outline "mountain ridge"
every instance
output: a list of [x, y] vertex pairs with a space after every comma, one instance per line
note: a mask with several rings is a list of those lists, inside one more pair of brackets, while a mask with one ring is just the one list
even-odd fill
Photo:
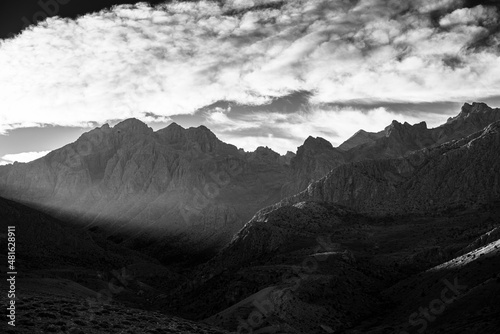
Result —
[[[197, 248], [201, 251], [220, 248], [259, 210], [300, 192], [335, 169], [346, 170], [346, 164], [384, 158], [399, 158], [410, 152], [433, 147], [449, 140], [463, 138], [489, 122], [500, 118], [500, 111], [480, 103], [464, 104], [460, 114], [440, 127], [429, 130], [424, 122], [412, 125], [395, 121], [384, 130], [385, 135], [344, 151], [321, 137], [308, 137], [297, 150], [297, 154], [280, 155], [266, 147], [259, 147], [253, 152], [246, 152], [219, 140], [215, 134], [204, 126], [184, 128], [175, 122], [156, 132], [138, 119], [128, 119], [111, 127], [107, 124], [83, 134], [78, 140], [30, 163], [0, 166], [0, 194], [46, 210], [58, 216], [81, 221], [87, 225], [100, 224], [107, 226], [112, 237], [118, 240], [140, 238], [142, 242], [130, 241], [134, 245], [143, 245], [145, 240], [156, 239], [160, 236], [176, 236], [178, 243], [189, 244], [188, 248]], [[412, 170], [412, 163], [391, 165], [388, 161], [378, 162], [380, 171], [386, 169], [385, 175], [376, 176], [392, 184], [404, 176], [397, 171], [402, 168]], [[157, 252], [161, 247], [152, 242], [150, 252]], [[380, 190], [388, 188], [375, 181], [372, 186]], [[148, 233], [137, 230], [147, 225]], [[161, 242], [165, 248], [170, 240]]]

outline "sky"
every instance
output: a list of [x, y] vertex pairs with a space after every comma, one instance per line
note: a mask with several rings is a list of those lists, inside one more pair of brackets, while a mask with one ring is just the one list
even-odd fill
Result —
[[136, 116], [156, 130], [174, 121], [185, 127], [203, 125], [211, 129], [220, 139], [250, 151], [259, 146], [267, 146], [279, 152], [294, 151], [309, 135], [323, 137], [337, 146], [358, 130], [380, 131], [394, 120], [412, 123], [426, 121], [429, 127], [437, 126], [458, 113], [463, 102], [485, 101], [493, 107], [500, 107], [500, 6], [497, 0], [247, 0], [130, 2], [74, 0], [28, 0], [9, 5], [2, 3], [0, 38], [0, 164], [31, 160], [76, 139], [84, 132], [96, 126]]

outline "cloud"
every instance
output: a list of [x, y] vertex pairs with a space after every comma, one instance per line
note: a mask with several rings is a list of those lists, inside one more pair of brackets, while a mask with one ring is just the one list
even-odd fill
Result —
[[[488, 7], [461, 9], [462, 1], [318, 0], [260, 1], [235, 0], [223, 2], [174, 2], [152, 7], [146, 4], [126, 5], [80, 17], [75, 20], [51, 18], [28, 29], [15, 38], [0, 43], [0, 133], [13, 128], [46, 124], [66, 126], [85, 126], [90, 122], [104, 123], [108, 120], [147, 116], [150, 121], [167, 121], [173, 115], [191, 114], [205, 106], [222, 100], [251, 105], [264, 105], [274, 98], [298, 91], [314, 92], [310, 102], [314, 105], [360, 101], [411, 102], [460, 101], [496, 96], [500, 87], [500, 71], [499, 40], [485, 22], [491, 22], [496, 12]], [[237, 124], [223, 121], [224, 114], [213, 114], [231, 129], [250, 126], [242, 120]], [[468, 48], [478, 40], [491, 35], [489, 45], [480, 49]], [[441, 14], [440, 25], [436, 26], [432, 15], [437, 11]], [[343, 126], [331, 124], [339, 132]]]
[[444, 10], [449, 10], [463, 5], [464, 0], [416, 0], [415, 3], [416, 7], [420, 13], [427, 13], [435, 11]]
[[443, 17], [440, 21], [440, 25], [446, 27], [457, 25], [477, 25], [482, 22], [485, 25], [491, 25], [495, 23], [498, 18], [498, 14], [495, 8], [490, 8], [480, 5], [473, 8], [464, 8], [458, 9], [447, 15]]
[[0, 158], [0, 165], [4, 165], [13, 163], [17, 161], [17, 162], [24, 163], [32, 161], [42, 157], [48, 154], [51, 151], [42, 151], [38, 152], [26, 152], [14, 154], [8, 154], [1, 157]]

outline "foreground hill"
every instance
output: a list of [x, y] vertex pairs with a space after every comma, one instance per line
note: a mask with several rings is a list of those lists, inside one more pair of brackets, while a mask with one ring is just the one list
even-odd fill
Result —
[[[70, 333], [74, 334], [91, 333], [153, 333], [158, 332], [181, 333], [226, 333], [226, 331], [151, 310], [151, 299], [186, 281], [186, 278], [163, 266], [156, 260], [105, 240], [98, 235], [18, 203], [0, 198], [0, 218], [2, 231], [7, 231], [7, 226], [16, 226], [16, 269], [18, 273], [16, 281], [16, 327], [7, 326], [6, 321], [2, 324], [2, 333]], [[0, 237], [0, 246], [5, 259], [7, 247], [7, 236], [3, 234]], [[8, 305], [7, 293], [2, 293], [0, 300], [3, 305]], [[3, 273], [7, 272], [6, 263], [0, 266]], [[6, 291], [6, 280], [1, 283], [2, 291]]]
[[[389, 216], [376, 218], [356, 214], [346, 208], [323, 202], [302, 202], [282, 207], [264, 215], [260, 221], [255, 221], [215, 258], [199, 269], [197, 280], [179, 287], [156, 301], [163, 309], [174, 310], [191, 319], [205, 319], [209, 323], [235, 331], [238, 327], [265, 330], [271, 333], [320, 333], [347, 332], [400, 333], [396, 329], [414, 332], [421, 327], [408, 326], [408, 317], [440, 296], [444, 277], [453, 284], [455, 277], [471, 290], [469, 308], [459, 308], [447, 318], [468, 319], [460, 321], [462, 332], [485, 333], [474, 329], [476, 325], [467, 327], [474, 314], [485, 312], [478, 322], [491, 327], [500, 311], [500, 305], [493, 298], [483, 299], [484, 294], [492, 296], [498, 288], [497, 253], [493, 252], [492, 257], [480, 256], [482, 246], [460, 255], [500, 225], [499, 202], [476, 209], [460, 209], [422, 215]], [[459, 271], [449, 270], [447, 263], [454, 260], [464, 264]], [[498, 237], [492, 237], [492, 246], [488, 243], [487, 248], [494, 251], [499, 242]], [[486, 293], [473, 294], [476, 286]], [[444, 320], [441, 324], [444, 329], [449, 324]], [[468, 261], [460, 262], [465, 257]]]

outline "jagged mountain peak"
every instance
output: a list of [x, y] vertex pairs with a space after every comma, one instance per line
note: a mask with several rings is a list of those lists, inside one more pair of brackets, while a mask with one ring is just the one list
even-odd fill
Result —
[[406, 131], [404, 132], [415, 130], [419, 131], [422, 130], [427, 130], [427, 125], [425, 121], [412, 125], [407, 122], [401, 123], [396, 120], [393, 120], [391, 124], [385, 129], [386, 135], [386, 136], [390, 136], [393, 131]]
[[267, 154], [276, 154], [280, 155], [278, 153], [274, 151], [270, 148], [266, 146], [258, 146], [254, 152], [258, 153]]
[[203, 138], [213, 140], [218, 140], [217, 136], [213, 133], [210, 129], [203, 125], [201, 125], [197, 127], [191, 127], [187, 129], [187, 133], [194, 138]]
[[385, 136], [385, 130], [376, 133], [370, 132], [363, 130], [359, 130], [352, 136], [337, 148], [343, 151], [347, 151], [352, 148], [365, 144], [373, 143], [376, 140], [380, 138]]
[[490, 121], [496, 120], [497, 116], [495, 116], [500, 109], [496, 109], [492, 108], [485, 103], [481, 102], [474, 102], [470, 104], [466, 102], [462, 107], [460, 113], [456, 116], [448, 119], [446, 124], [469, 119], [472, 117], [475, 119], [481, 118], [484, 116], [488, 118], [491, 118]]
[[360, 135], [364, 135], [368, 134], [368, 132], [362, 129], [358, 130], [353, 136]]
[[215, 134], [209, 129], [203, 125], [199, 125], [201, 126], [188, 128], [186, 132], [188, 138], [195, 143], [199, 144], [200, 149], [204, 152], [210, 152], [216, 150], [216, 148], [222, 144]]
[[325, 139], [321, 137], [315, 137], [309, 136], [301, 147], [299, 147], [299, 152], [302, 149], [312, 150], [323, 149], [333, 149], [333, 147], [331, 143]]
[[193, 127], [185, 128], [177, 123], [173, 122], [164, 128], [157, 131], [155, 132], [160, 133], [179, 131], [184, 132], [184, 131], [196, 133], [206, 133], [215, 135], [211, 130], [204, 125], [201, 125], [197, 127]]
[[182, 143], [189, 141], [195, 142], [209, 151], [213, 150], [219, 141], [216, 135], [209, 129], [203, 125], [196, 127], [185, 128], [174, 122], [166, 127], [155, 132], [161, 138], [171, 144]]
[[148, 127], [145, 123], [135, 118], [129, 118], [119, 123], [114, 126], [114, 129], [119, 131], [121, 130], [125, 131], [144, 132], [152, 132], [152, 129]]
[[195, 127], [192, 128], [198, 131], [201, 131], [213, 133], [209, 128], [204, 125], [199, 125], [199, 126], [195, 128]]
[[336, 167], [345, 162], [342, 151], [333, 147], [331, 143], [323, 138], [309, 136], [302, 146], [298, 147], [296, 156], [290, 156], [291, 177], [291, 181], [284, 185], [282, 192], [283, 196], [289, 196], [306, 188], [311, 181], [318, 179], [327, 174], [331, 169]]
[[[251, 160], [257, 160], [265, 162], [274, 161], [280, 161], [281, 156], [280, 155], [280, 154], [274, 151], [268, 147], [260, 146], [258, 147], [257, 147], [255, 151], [250, 153], [249, 156]], [[284, 162], [286, 162], [286, 159], [281, 159]]]
[[472, 104], [466, 103], [462, 106], [460, 114], [464, 114], [462, 115], [473, 113], [479, 113], [488, 111], [493, 110], [486, 103], [478, 102], [473, 102]]
[[185, 130], [185, 128], [178, 124], [179, 123], [173, 122], [166, 127], [158, 131], [166, 130], [164, 129], [172, 130], [177, 129], [181, 130]]
[[170, 143], [174, 143], [181, 142], [185, 140], [185, 135], [186, 129], [174, 122], [173, 122], [166, 127], [157, 131], [156, 132], [156, 136], [157, 135], [163, 139]]

